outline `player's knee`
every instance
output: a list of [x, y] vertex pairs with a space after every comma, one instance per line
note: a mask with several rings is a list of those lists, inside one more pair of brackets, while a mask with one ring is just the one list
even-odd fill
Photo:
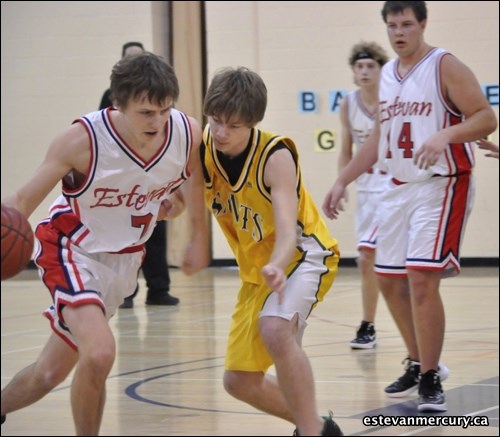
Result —
[[291, 321], [286, 320], [278, 317], [262, 317], [259, 322], [259, 328], [261, 336], [268, 352], [274, 359], [287, 353], [295, 341], [294, 331], [294, 327], [297, 323], [295, 318]]
[[357, 261], [357, 264], [359, 269], [362, 274], [367, 274], [371, 272], [373, 272], [374, 264], [374, 255], [373, 251], [364, 250], [360, 250], [360, 255]]
[[245, 391], [245, 387], [243, 383], [242, 378], [239, 374], [239, 372], [226, 371], [224, 374], [223, 381], [224, 388], [228, 394], [236, 398], [240, 399]]
[[105, 379], [109, 373], [114, 363], [116, 353], [114, 343], [110, 344], [100, 345], [100, 348], [95, 348], [91, 351], [81, 355], [79, 362], [79, 365], [86, 367], [87, 371], [94, 375], [97, 378], [101, 378]]

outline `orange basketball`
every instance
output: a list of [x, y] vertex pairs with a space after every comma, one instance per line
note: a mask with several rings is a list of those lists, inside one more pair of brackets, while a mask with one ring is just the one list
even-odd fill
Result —
[[30, 225], [27, 219], [16, 209], [2, 204], [1, 207], [1, 280], [8, 279], [16, 275], [24, 269], [30, 260], [33, 252], [34, 242], [34, 236]]

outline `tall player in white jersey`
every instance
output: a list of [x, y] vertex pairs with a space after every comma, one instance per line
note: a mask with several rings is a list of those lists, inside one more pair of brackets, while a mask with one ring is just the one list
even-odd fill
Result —
[[12, 205], [28, 217], [62, 179], [62, 194], [50, 207], [50, 217], [39, 224], [36, 230], [39, 246], [35, 258], [42, 280], [52, 294], [53, 304], [44, 314], [50, 321], [53, 332], [37, 361], [18, 373], [2, 391], [1, 400], [2, 424], [7, 414], [36, 402], [64, 380], [76, 365], [71, 390], [71, 401], [76, 435], [98, 435], [105, 399], [105, 382], [115, 358], [115, 341], [108, 322], [125, 297], [131, 294], [136, 286], [137, 276], [144, 254], [144, 244], [158, 220], [172, 218], [182, 212], [184, 203], [178, 190], [191, 174], [186, 193], [195, 230], [183, 262], [183, 270], [190, 275], [208, 264], [207, 229], [204, 216], [202, 176], [198, 150], [201, 139], [201, 131], [198, 121], [173, 108], [179, 94], [178, 82], [173, 69], [159, 57], [148, 52], [124, 58], [114, 66], [111, 76], [111, 91], [115, 108], [91, 113], [78, 119], [52, 142], [44, 161], [33, 177], [16, 193], [3, 200], [5, 204]]
[[[352, 68], [355, 84], [360, 88], [346, 95], [341, 104], [340, 111], [340, 116], [342, 128], [341, 139], [341, 149], [338, 161], [339, 173], [353, 157], [353, 144], [357, 152], [361, 149], [365, 140], [372, 131], [378, 106], [378, 85], [381, 69], [388, 59], [384, 49], [374, 42], [361, 42], [352, 47], [349, 59], [349, 64]], [[375, 241], [374, 224], [374, 214], [380, 201], [380, 196], [384, 190], [388, 180], [388, 176], [386, 171], [375, 165], [356, 179], [357, 200], [356, 205], [356, 233], [359, 256], [357, 262], [361, 277], [361, 284], [363, 315], [362, 321], [354, 339], [349, 343], [352, 349], [364, 349], [373, 348], [376, 344], [376, 335], [374, 323], [379, 291], [374, 270]]]
[[473, 150], [470, 142], [489, 134], [496, 129], [496, 118], [471, 70], [452, 55], [425, 43], [423, 36], [427, 21], [427, 9], [424, 1], [386, 1], [382, 11], [390, 42], [398, 57], [384, 66], [380, 83], [378, 121], [360, 153], [346, 166], [325, 198], [322, 209], [329, 218], [336, 218], [343, 207], [341, 200], [347, 185], [376, 162], [378, 154], [383, 158], [393, 179], [383, 197], [377, 213], [378, 230], [375, 268], [383, 294], [408, 350], [408, 364], [404, 375], [384, 390], [391, 396], [403, 396], [419, 389], [418, 411], [447, 411], [438, 364], [443, 344], [445, 325], [444, 307], [438, 290], [442, 276], [459, 273], [460, 246], [473, 198]]

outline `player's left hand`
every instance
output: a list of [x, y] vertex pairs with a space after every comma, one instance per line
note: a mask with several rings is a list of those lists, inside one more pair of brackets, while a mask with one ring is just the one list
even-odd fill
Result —
[[440, 156], [444, 151], [446, 147], [449, 143], [446, 133], [442, 130], [433, 135], [425, 141], [419, 149], [414, 153], [413, 160], [414, 164], [418, 166], [421, 169], [427, 169], [437, 163]]

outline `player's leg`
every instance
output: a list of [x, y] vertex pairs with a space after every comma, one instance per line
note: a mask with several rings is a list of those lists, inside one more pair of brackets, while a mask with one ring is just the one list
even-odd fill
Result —
[[325, 422], [318, 414], [315, 393], [315, 383], [311, 366], [309, 360], [301, 346], [302, 337], [307, 324], [306, 320], [317, 301], [321, 301], [332, 285], [337, 269], [338, 258], [333, 251], [329, 252], [320, 249], [310, 243], [308, 252], [304, 260], [297, 265], [288, 277], [287, 285], [282, 302], [278, 302], [276, 294], [272, 293], [266, 301], [259, 320], [259, 330], [267, 351], [275, 365], [279, 387], [285, 399], [294, 422], [302, 435], [321, 435]]
[[356, 336], [349, 344], [352, 349], [368, 349], [376, 346], [375, 317], [379, 292], [377, 279], [374, 270], [377, 225], [372, 212], [378, 208], [380, 193], [373, 192], [359, 191], [358, 196], [356, 210], [356, 234], [358, 242], [358, 255], [357, 264], [361, 279], [362, 317], [362, 321], [356, 332]]
[[374, 261], [375, 255], [374, 251], [361, 249], [358, 263], [358, 267], [360, 271], [362, 279], [362, 291], [363, 313], [363, 320], [374, 323], [379, 293], [377, 279], [374, 270]]
[[260, 322], [260, 331], [267, 349], [275, 364], [279, 387], [285, 398], [296, 425], [303, 435], [320, 435], [323, 424], [317, 413], [315, 393], [315, 386], [312, 369], [309, 360], [297, 341], [295, 333], [298, 319], [298, 314], [290, 321], [277, 317], [261, 317]]
[[105, 397], [105, 382], [114, 362], [116, 350], [115, 340], [102, 310], [98, 305], [81, 305], [75, 308], [67, 307], [63, 310], [64, 319], [75, 339], [78, 346], [79, 356], [73, 379], [71, 390], [71, 401], [74, 421], [77, 435], [97, 435], [101, 423]]
[[375, 269], [377, 273], [379, 287], [387, 304], [389, 310], [406, 346], [408, 357], [405, 373], [391, 384], [384, 389], [388, 397], [402, 397], [410, 394], [418, 388], [418, 378], [420, 370], [419, 355], [414, 328], [410, 292], [407, 276], [406, 265], [408, 246], [409, 215], [401, 204], [400, 198], [411, 198], [406, 192], [410, 185], [398, 185], [391, 184], [381, 197], [377, 213], [377, 225], [378, 223]]
[[77, 361], [78, 357], [77, 352], [70, 347], [58, 336], [53, 332], [36, 362], [18, 372], [2, 391], [1, 396], [1, 406], [2, 416], [30, 405], [42, 398], [64, 380], [70, 373]]
[[268, 375], [263, 372], [249, 371], [236, 371], [226, 370], [223, 379], [225, 389], [229, 394], [237, 399], [249, 404], [262, 411], [288, 421], [294, 424], [294, 419], [291, 414], [290, 409], [274, 375]]
[[350, 343], [351, 348], [356, 349], [368, 349], [376, 346], [376, 342], [375, 317], [379, 293], [378, 283], [374, 269], [374, 265], [375, 251], [368, 249], [359, 247], [358, 268], [361, 275], [361, 288], [362, 300], [363, 316], [361, 324], [356, 332], [356, 336]]

